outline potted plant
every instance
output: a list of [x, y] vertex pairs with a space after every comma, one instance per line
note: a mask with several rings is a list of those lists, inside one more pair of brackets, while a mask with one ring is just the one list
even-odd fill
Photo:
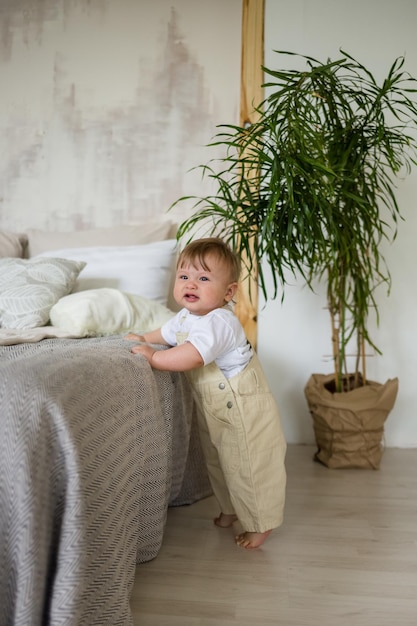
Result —
[[[263, 70], [270, 80], [264, 86], [269, 94], [257, 109], [257, 121], [247, 128], [234, 125], [221, 126], [211, 145], [224, 146], [225, 156], [200, 166], [216, 190], [207, 197], [193, 197], [193, 214], [180, 225], [178, 236], [183, 237], [202, 225], [205, 234], [215, 233], [228, 241], [244, 259], [248, 273], [258, 271], [259, 285], [265, 299], [277, 297], [280, 285], [283, 289], [290, 274], [299, 275], [312, 290], [316, 280], [327, 281], [327, 309], [330, 313], [334, 371], [331, 375], [312, 375], [304, 389], [313, 419], [318, 450], [315, 458], [330, 467], [380, 467], [384, 422], [395, 401], [398, 387], [397, 378], [380, 385], [366, 378], [366, 351], [380, 352], [370, 335], [371, 317], [379, 323], [376, 289], [383, 284], [389, 291], [390, 275], [380, 246], [383, 240], [394, 240], [401, 215], [395, 192], [395, 178], [407, 174], [417, 161], [417, 125], [416, 80], [404, 71], [404, 58], [398, 57], [380, 85], [370, 71], [346, 52], [341, 51], [339, 59], [322, 62], [307, 56], [284, 52], [278, 55], [291, 55], [303, 63], [304, 69]], [[268, 294], [263, 272], [264, 262], [272, 269], [273, 291]], [[354, 362], [347, 356], [354, 353]]]

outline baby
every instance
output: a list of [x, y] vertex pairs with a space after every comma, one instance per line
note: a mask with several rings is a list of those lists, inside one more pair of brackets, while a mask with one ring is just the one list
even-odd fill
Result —
[[[142, 335], [128, 334], [125, 339], [141, 342], [132, 348], [132, 352], [143, 355], [154, 369], [186, 372], [191, 385], [198, 409], [199, 432], [211, 484], [221, 512], [214, 522], [220, 527], [230, 527], [238, 519], [244, 530], [236, 536], [236, 543], [247, 549], [259, 548], [272, 530], [282, 524], [285, 499], [286, 476], [285, 463], [286, 444], [282, 431], [278, 409], [256, 354], [247, 340], [242, 326], [230, 306], [237, 290], [240, 273], [240, 261], [231, 248], [218, 238], [197, 239], [185, 247], [179, 255], [173, 295], [181, 310], [160, 328]], [[157, 350], [147, 343], [171, 346], [170, 350]]]

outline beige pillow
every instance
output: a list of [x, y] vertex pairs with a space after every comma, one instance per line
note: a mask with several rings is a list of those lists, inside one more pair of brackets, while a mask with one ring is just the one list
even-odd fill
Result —
[[157, 302], [138, 295], [124, 293], [116, 289], [108, 288], [99, 288], [73, 293], [62, 298], [51, 308], [50, 319], [52, 325], [77, 336], [90, 336], [120, 334], [131, 331], [144, 332], [158, 328], [174, 315], [172, 311]]
[[23, 258], [28, 239], [26, 234], [20, 233], [15, 233], [7, 231], [0, 231], [0, 257], [5, 258], [3, 257]]
[[146, 222], [139, 224], [125, 225], [70, 232], [53, 232], [36, 229], [27, 229], [28, 243], [27, 256], [30, 258], [46, 252], [69, 248], [79, 248], [99, 246], [131, 246], [164, 240], [172, 236], [173, 223], [169, 221], [161, 221], [157, 222]]

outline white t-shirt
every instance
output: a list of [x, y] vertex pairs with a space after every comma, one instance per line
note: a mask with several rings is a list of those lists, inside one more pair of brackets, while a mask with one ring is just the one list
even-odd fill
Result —
[[184, 333], [186, 337], [185, 341], [190, 342], [199, 352], [205, 365], [214, 361], [223, 373], [226, 378], [230, 378], [242, 371], [252, 357], [252, 348], [247, 339], [242, 326], [239, 320], [228, 306], [216, 309], [205, 315], [201, 316], [194, 315], [185, 309], [183, 309], [161, 327], [161, 333], [164, 340], [171, 346], [175, 346], [183, 342], [177, 340], [177, 333]]

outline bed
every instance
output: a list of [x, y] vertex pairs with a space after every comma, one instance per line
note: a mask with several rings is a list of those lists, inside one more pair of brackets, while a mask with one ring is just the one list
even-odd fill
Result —
[[[153, 371], [144, 359], [130, 352], [131, 343], [123, 337], [128, 330], [146, 331], [173, 314], [167, 299], [175, 255], [170, 237], [161, 240], [160, 224], [153, 234], [143, 226], [132, 243], [132, 226], [125, 232], [74, 234], [69, 246], [67, 233], [64, 247], [56, 236], [54, 249], [50, 250], [51, 238], [46, 237], [45, 246], [36, 248], [42, 233], [18, 235], [4, 233], [0, 236], [16, 243], [16, 251], [3, 246], [8, 251], [0, 260], [0, 583], [0, 626], [133, 625], [129, 602], [136, 566], [157, 556], [162, 541], [168, 507], [190, 504], [211, 494], [201, 452], [191, 391], [183, 374]], [[146, 280], [149, 287], [132, 283], [135, 273]]]

